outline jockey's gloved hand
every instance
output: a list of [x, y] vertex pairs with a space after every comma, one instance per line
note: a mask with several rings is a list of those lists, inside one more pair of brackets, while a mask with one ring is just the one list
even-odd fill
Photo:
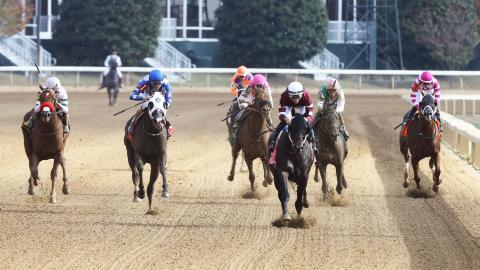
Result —
[[164, 102], [163, 105], [164, 109], [168, 109], [170, 107], [170, 103], [166, 102]]

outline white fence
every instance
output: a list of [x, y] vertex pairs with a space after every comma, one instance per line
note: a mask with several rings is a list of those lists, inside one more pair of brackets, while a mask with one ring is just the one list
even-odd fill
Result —
[[[273, 88], [284, 88], [290, 81], [298, 81], [310, 89], [318, 89], [321, 83], [312, 79], [316, 76], [337, 76], [345, 89], [375, 89], [379, 90], [398, 89], [408, 89], [415, 78], [421, 71], [417, 70], [355, 70], [333, 69], [271, 69], [259, 68], [250, 70], [253, 72], [265, 74]], [[174, 85], [182, 87], [200, 88], [211, 87], [228, 87], [228, 81], [235, 72], [235, 68], [161, 68], [165, 72], [184, 73], [191, 74], [190, 79]], [[42, 71], [50, 75], [60, 76], [67, 86], [91, 86], [98, 85], [100, 74], [106, 69], [102, 67], [55, 66], [41, 67]], [[480, 80], [480, 71], [432, 71], [441, 83], [445, 95], [445, 89], [466, 90], [479, 90]], [[36, 70], [35, 66], [0, 66], [0, 84], [5, 86], [30, 85], [35, 84]], [[148, 67], [121, 67], [125, 77], [124, 83], [129, 86], [134, 84], [152, 69]]]

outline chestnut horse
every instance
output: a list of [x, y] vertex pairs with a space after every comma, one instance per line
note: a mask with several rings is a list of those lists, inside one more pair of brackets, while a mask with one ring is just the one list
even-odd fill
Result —
[[255, 176], [253, 170], [253, 160], [260, 158], [262, 162], [264, 173], [264, 177], [263, 186], [267, 186], [273, 182], [273, 179], [270, 171], [267, 165], [268, 140], [270, 135], [270, 131], [267, 122], [272, 104], [267, 92], [264, 88], [263, 90], [256, 90], [255, 97], [252, 107], [245, 108], [244, 119], [240, 126], [239, 126], [237, 139], [235, 144], [232, 144], [232, 161], [231, 170], [227, 180], [233, 181], [235, 173], [236, 160], [238, 157], [240, 151], [242, 149], [249, 172], [249, 178], [252, 192], [255, 188], [254, 186]]
[[407, 136], [405, 137], [400, 134], [399, 143], [400, 141], [400, 150], [404, 157], [405, 162], [404, 167], [404, 180], [403, 185], [406, 189], [409, 185], [408, 174], [408, 169], [410, 158], [414, 173], [414, 179], [419, 190], [420, 184], [419, 169], [418, 165], [420, 160], [430, 157], [429, 165], [433, 173], [433, 191], [438, 192], [441, 181], [440, 178], [440, 159], [441, 133], [438, 123], [439, 119], [435, 119], [434, 114], [438, 108], [434, 97], [427, 93], [422, 99], [420, 103], [420, 112], [418, 116], [415, 120], [412, 120], [407, 132]]
[[163, 106], [164, 98], [160, 92], [155, 92], [153, 96], [147, 101], [147, 108], [143, 115], [139, 118], [135, 127], [135, 136], [133, 142], [127, 138], [128, 132], [128, 127], [132, 119], [128, 120], [125, 126], [124, 142], [127, 152], [128, 162], [132, 172], [132, 179], [134, 186], [134, 197], [133, 201], [137, 202], [144, 198], [145, 194], [143, 179], [143, 168], [145, 163], [149, 163], [151, 166], [150, 180], [147, 189], [147, 194], [149, 202], [149, 210], [152, 210], [152, 200], [155, 183], [160, 173], [163, 179], [163, 186], [162, 197], [169, 197], [166, 168], [167, 154], [167, 143], [166, 112]]
[[[24, 141], [25, 152], [29, 160], [30, 175], [29, 180], [28, 194], [34, 195], [34, 186], [38, 185], [39, 178], [38, 173], [38, 165], [43, 160], [53, 159], [54, 161], [51, 173], [51, 178], [52, 184], [49, 202], [54, 204], [56, 201], [55, 182], [57, 177], [57, 170], [59, 165], [62, 167], [64, 184], [62, 190], [64, 194], [69, 194], [68, 180], [66, 170], [66, 163], [64, 155], [64, 148], [68, 134], [63, 133], [63, 126], [60, 116], [61, 110], [54, 107], [56, 95], [54, 91], [49, 89], [45, 89], [40, 94], [39, 100], [41, 104], [40, 111], [36, 117], [31, 133], [23, 127], [22, 130]], [[35, 112], [32, 110], [24, 115], [24, 122], [29, 120], [30, 115]]]

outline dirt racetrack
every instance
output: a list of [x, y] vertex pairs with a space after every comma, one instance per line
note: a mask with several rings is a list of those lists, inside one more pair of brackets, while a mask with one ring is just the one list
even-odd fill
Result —
[[[259, 160], [255, 162], [259, 199], [242, 199], [249, 187], [247, 173], [237, 173], [234, 182], [226, 181], [231, 160], [224, 123], [220, 122], [227, 107], [214, 106], [230, 97], [225, 94], [198, 94], [176, 93], [169, 118], [177, 131], [169, 142], [168, 171], [171, 199], [160, 198], [161, 180], [156, 185], [154, 204], [160, 215], [146, 215], [147, 202], [134, 203], [132, 182], [122, 138], [124, 123], [133, 111], [112, 118], [113, 113], [131, 104], [123, 92], [118, 107], [108, 108], [105, 93], [78, 93], [70, 93], [72, 131], [66, 150], [70, 181], [70, 195], [61, 194], [61, 177], [57, 186], [57, 204], [48, 204], [51, 161], [42, 163], [40, 167], [41, 185], [34, 196], [27, 195], [28, 163], [24, 152], [20, 126], [21, 117], [34, 103], [34, 93], [0, 93], [0, 100], [0, 232], [0, 269], [291, 269], [480, 269], [480, 174], [443, 146], [441, 184], [438, 196], [431, 191], [431, 173], [425, 160], [421, 163], [423, 192], [406, 191], [402, 186], [403, 161], [398, 149], [397, 132], [392, 130], [408, 107], [397, 95], [347, 95], [346, 122], [351, 134], [350, 149], [345, 171], [349, 186], [342, 198], [336, 198], [348, 205], [336, 208], [321, 199], [321, 184], [310, 180], [308, 188], [311, 206], [303, 212], [307, 220], [316, 222], [309, 229], [277, 228], [270, 224], [280, 216], [281, 210], [274, 185], [263, 188]], [[333, 169], [328, 167], [329, 186], [334, 187]], [[291, 193], [290, 208], [292, 212], [296, 195]]]

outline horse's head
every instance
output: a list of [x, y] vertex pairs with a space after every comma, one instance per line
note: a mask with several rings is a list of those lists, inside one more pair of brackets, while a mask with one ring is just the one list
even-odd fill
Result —
[[308, 133], [308, 125], [307, 121], [304, 117], [299, 115], [293, 118], [288, 128], [288, 137], [290, 141], [292, 144], [293, 152], [295, 153], [300, 151], [303, 150], [305, 142], [306, 142]]
[[436, 101], [432, 95], [428, 94], [426, 94], [419, 103], [421, 115], [424, 119], [426, 122], [430, 123], [432, 120], [435, 113], [437, 109], [437, 106]]
[[47, 123], [49, 123], [52, 117], [53, 113], [55, 113], [55, 108], [52, 102], [43, 102], [40, 107], [40, 114], [42, 122]]
[[39, 96], [39, 99], [40, 103], [49, 102], [53, 104], [55, 103], [56, 96], [56, 92], [54, 90], [45, 88], [46, 89], [43, 89]]
[[151, 120], [154, 127], [155, 128], [160, 129], [161, 125], [164, 120], [166, 116], [166, 112], [164, 106], [163, 108], [163, 104], [165, 100], [163, 95], [159, 92], [155, 92], [151, 98], [147, 101], [147, 105], [149, 116]]
[[261, 112], [261, 113], [264, 117], [268, 117], [271, 109], [272, 107], [272, 103], [269, 96], [268, 91], [265, 87], [260, 87], [256, 86], [254, 89], [254, 93], [255, 99], [254, 103], [255, 109], [256, 109]]

